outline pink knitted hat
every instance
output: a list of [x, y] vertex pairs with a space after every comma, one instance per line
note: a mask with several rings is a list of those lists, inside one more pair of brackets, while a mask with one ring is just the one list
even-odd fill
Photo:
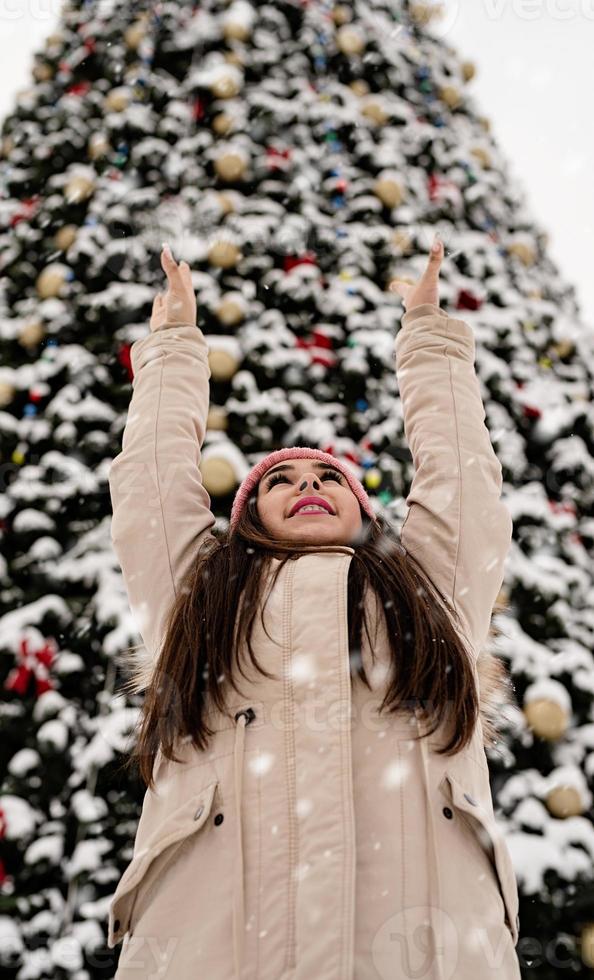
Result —
[[363, 486], [348, 466], [333, 455], [314, 448], [306, 447], [289, 447], [279, 450], [273, 451], [252, 468], [240, 485], [235, 495], [230, 518], [230, 529], [234, 527], [242, 510], [254, 489], [267, 470], [278, 463], [288, 459], [301, 458], [315, 458], [332, 466], [342, 473], [366, 514], [375, 521], [375, 515], [370, 500]]

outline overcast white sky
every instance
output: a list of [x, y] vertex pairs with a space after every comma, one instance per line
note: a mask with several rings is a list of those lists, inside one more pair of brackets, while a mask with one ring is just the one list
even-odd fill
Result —
[[[527, 196], [534, 218], [550, 235], [549, 252], [567, 280], [575, 285], [585, 319], [594, 326], [594, 166], [594, 132], [590, 110], [594, 85], [594, 0], [444, 0], [444, 16], [432, 29], [477, 65], [477, 76], [469, 85], [481, 112], [491, 119], [493, 134], [509, 163], [511, 174], [519, 180]], [[31, 85], [32, 51], [43, 47], [44, 39], [58, 23], [62, 0], [0, 0], [0, 119], [11, 110], [16, 92]]]

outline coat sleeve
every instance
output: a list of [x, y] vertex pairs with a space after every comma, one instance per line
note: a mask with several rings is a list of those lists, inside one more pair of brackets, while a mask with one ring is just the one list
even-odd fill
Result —
[[164, 617], [176, 595], [178, 584], [215, 520], [210, 508], [210, 498], [202, 483], [199, 467], [201, 446], [204, 440], [209, 401], [209, 379], [208, 348], [201, 330], [197, 326], [174, 324], [161, 327], [131, 345], [133, 390], [122, 440], [122, 450], [112, 461], [109, 473], [109, 484], [112, 507], [111, 540], [121, 567], [131, 610], [144, 644], [152, 660], [158, 655]]
[[413, 458], [414, 476], [406, 503], [408, 508], [401, 531], [401, 544], [418, 561], [439, 592], [460, 617], [460, 626], [476, 657], [487, 638], [493, 606], [502, 583], [504, 562], [510, 547], [513, 525], [509, 510], [501, 499], [502, 469], [491, 443], [478, 381], [474, 368], [475, 348], [473, 329], [463, 320], [449, 316], [436, 305], [422, 304], [405, 313], [395, 343], [398, 385], [403, 407], [405, 435]]

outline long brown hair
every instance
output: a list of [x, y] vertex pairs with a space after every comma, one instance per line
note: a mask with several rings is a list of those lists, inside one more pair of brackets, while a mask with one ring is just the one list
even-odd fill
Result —
[[[164, 642], [148, 684], [141, 709], [136, 744], [123, 767], [135, 764], [147, 788], [153, 786], [153, 768], [158, 748], [168, 760], [180, 762], [173, 754], [175, 739], [189, 737], [197, 748], [206, 749], [212, 733], [204, 719], [205, 704], [214, 704], [218, 710], [225, 711], [225, 679], [236, 690], [234, 663], [243, 674], [238, 652], [247, 648], [253, 666], [264, 676], [272, 676], [257, 663], [250, 639], [259, 604], [261, 584], [273, 557], [282, 556], [268, 594], [285, 563], [309, 551], [288, 539], [270, 538], [258, 515], [255, 491], [243, 510], [235, 528], [209, 535], [180, 584], [165, 625]], [[363, 622], [369, 639], [369, 630], [362, 600], [367, 586], [375, 590], [383, 608], [391, 650], [392, 678], [379, 709], [393, 712], [412, 705], [422, 708], [425, 718], [435, 722], [425, 736], [431, 735], [444, 720], [453, 722], [454, 735], [439, 752], [452, 754], [469, 744], [479, 713], [479, 698], [470, 656], [454, 625], [456, 617], [417, 562], [405, 550], [394, 527], [379, 514], [374, 522], [361, 510], [362, 530], [350, 544], [354, 549], [348, 577], [348, 629], [351, 673], [355, 662], [359, 678], [370, 688], [360, 656]], [[233, 613], [244, 595], [238, 619]]]

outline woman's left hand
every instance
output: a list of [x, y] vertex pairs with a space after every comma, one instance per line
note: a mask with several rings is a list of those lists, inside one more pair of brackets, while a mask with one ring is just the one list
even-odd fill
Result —
[[443, 242], [436, 235], [437, 252], [431, 249], [426, 269], [417, 283], [411, 283], [403, 280], [395, 279], [390, 282], [389, 289], [398, 293], [401, 297], [407, 312], [416, 306], [428, 303], [439, 307], [439, 274], [444, 252]]

